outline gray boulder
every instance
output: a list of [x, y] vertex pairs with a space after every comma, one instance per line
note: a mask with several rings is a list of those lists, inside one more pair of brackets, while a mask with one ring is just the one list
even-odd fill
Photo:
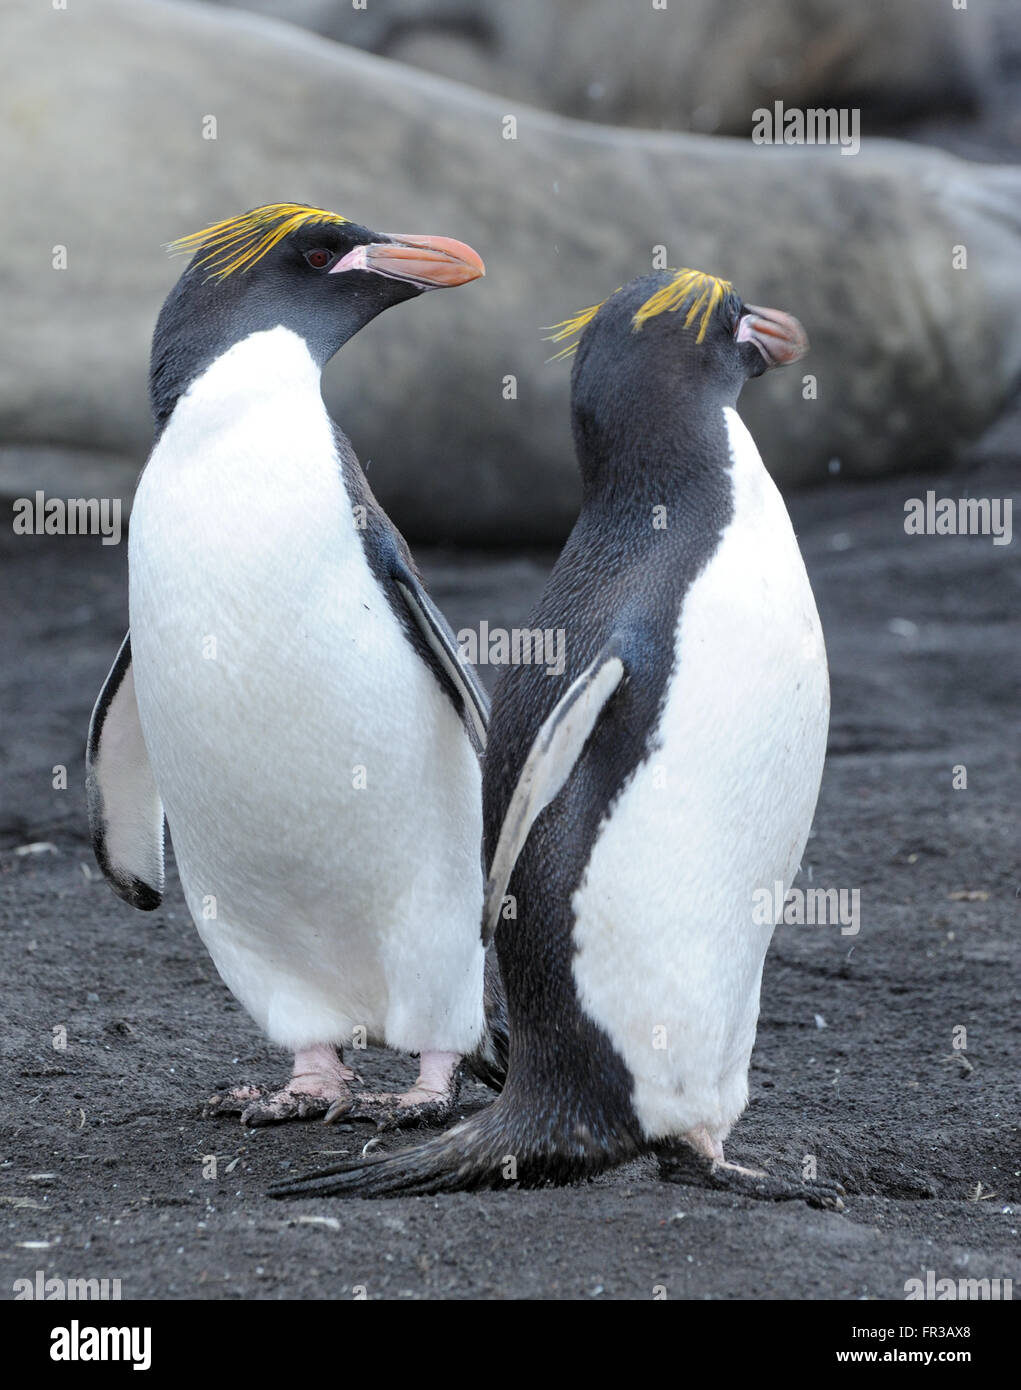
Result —
[[788, 106], [862, 106], [868, 118], [888, 121], [977, 107], [993, 55], [984, 5], [961, 9], [913, 0], [668, 0], [655, 9], [651, 0], [371, 0], [360, 10], [348, 0], [217, 0], [307, 26], [328, 37], [563, 114], [614, 124], [749, 135], [753, 110], [781, 98]]
[[0, 442], [16, 449], [26, 492], [32, 490], [31, 449], [67, 450], [143, 462], [150, 436], [146, 380], [149, 339], [160, 303], [181, 268], [159, 250], [165, 241], [261, 202], [295, 199], [333, 208], [380, 230], [447, 234], [471, 242], [487, 261], [488, 278], [453, 292], [430, 295], [384, 315], [347, 346], [327, 372], [327, 400], [368, 466], [372, 485], [411, 536], [508, 545], [559, 537], [572, 521], [577, 492], [568, 418], [568, 363], [550, 363], [540, 328], [604, 297], [665, 251], [666, 262], [724, 274], [748, 300], [788, 309], [806, 324], [814, 350], [800, 367], [751, 384], [741, 405], [769, 465], [783, 485], [823, 480], [834, 458], [851, 475], [945, 466], [1002, 411], [1021, 374], [1021, 173], [894, 143], [867, 143], [855, 159], [831, 149], [765, 148], [734, 140], [607, 129], [505, 104], [470, 89], [255, 16], [199, 5], [77, 0], [65, 12], [23, 1], [5, 5], [7, 42], [0, 58], [0, 105], [8, 138], [0, 155], [4, 197], [0, 266], [4, 308], [0, 362]]

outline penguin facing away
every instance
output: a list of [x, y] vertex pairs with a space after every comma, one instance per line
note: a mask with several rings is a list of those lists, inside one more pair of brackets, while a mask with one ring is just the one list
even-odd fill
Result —
[[[473, 1053], [476, 1072], [495, 1084], [501, 1079], [501, 1058], [483, 1017], [484, 950], [477, 931], [482, 902], [480, 755], [489, 718], [486, 698], [419, 577], [406, 544], [374, 499], [349, 442], [328, 416], [320, 391], [320, 371], [341, 346], [383, 310], [430, 289], [467, 283], [485, 272], [473, 249], [446, 238], [377, 234], [334, 213], [298, 204], [271, 204], [184, 238], [173, 248], [195, 254], [159, 314], [153, 341], [150, 380], [156, 439], [136, 492], [129, 535], [130, 628], [96, 705], [87, 742], [87, 793], [96, 857], [119, 896], [143, 911], [159, 906], [164, 878], [163, 825], [167, 816], [188, 908], [223, 980], [271, 1039], [294, 1054], [293, 1076], [276, 1094], [246, 1086], [211, 1099], [210, 1107], [256, 1125], [316, 1115], [410, 1125], [446, 1115], [455, 1101], [463, 1056]], [[404, 1096], [354, 1094], [341, 1046], [379, 1043], [420, 1056], [420, 1077]]]
[[656, 1153], [664, 1178], [839, 1206], [839, 1184], [790, 1182], [726, 1163], [722, 1144], [746, 1104], [763, 963], [774, 925], [760, 925], [755, 891], [781, 880], [786, 891], [798, 867], [815, 809], [828, 733], [829, 689], [823, 636], [809, 582], [785, 506], [734, 406], [745, 380], [803, 356], [808, 339], [792, 316], [744, 304], [727, 282], [688, 270], [642, 276], [558, 328], [557, 342], [581, 333], [572, 374], [572, 422], [584, 493], [580, 515], [527, 626], [564, 631], [567, 665], [559, 681], [535, 666], [506, 667], [494, 695], [483, 791], [488, 878], [483, 933], [495, 936], [508, 1004], [511, 1049], [505, 1088], [491, 1107], [421, 1146], [345, 1164], [271, 1188], [273, 1195], [389, 1195], [576, 1181], [639, 1154]]

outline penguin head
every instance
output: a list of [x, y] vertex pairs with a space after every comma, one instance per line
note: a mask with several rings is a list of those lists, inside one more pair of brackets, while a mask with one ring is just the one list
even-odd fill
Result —
[[659, 421], [673, 430], [683, 421], [685, 435], [703, 418], [735, 404], [745, 381], [773, 367], [797, 361], [808, 349], [807, 335], [798, 321], [784, 312], [745, 304], [727, 281], [689, 269], [646, 274], [618, 289], [606, 300], [555, 326], [549, 341], [567, 343], [557, 357], [576, 354], [572, 375], [572, 410], [579, 453], [584, 456], [597, 445], [604, 454], [623, 430], [648, 432]]
[[798, 361], [808, 350], [808, 339], [799, 321], [782, 311], [745, 304], [728, 282], [695, 270], [685, 269], [640, 276], [617, 290], [606, 300], [555, 326], [550, 341], [564, 341], [581, 334], [580, 340], [563, 349], [557, 356], [575, 354], [574, 387], [609, 353], [619, 364], [631, 363], [650, 380], [659, 381], [664, 375], [679, 384], [688, 383], [701, 392], [714, 385], [717, 392], [735, 396], [745, 381], [775, 367]]
[[478, 253], [463, 243], [445, 237], [378, 233], [338, 214], [301, 204], [281, 203], [262, 206], [170, 243], [172, 253], [192, 253], [192, 259], [161, 309], [153, 340], [151, 390], [157, 422], [166, 418], [180, 393], [214, 360], [251, 334], [283, 326], [301, 337], [320, 368], [380, 311], [430, 290], [464, 284], [485, 274]]

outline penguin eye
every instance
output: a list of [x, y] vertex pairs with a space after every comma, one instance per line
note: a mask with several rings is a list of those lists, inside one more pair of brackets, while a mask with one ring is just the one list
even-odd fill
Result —
[[305, 253], [305, 258], [308, 263], [315, 268], [323, 268], [329, 263], [332, 258], [332, 253], [323, 248], [316, 248]]

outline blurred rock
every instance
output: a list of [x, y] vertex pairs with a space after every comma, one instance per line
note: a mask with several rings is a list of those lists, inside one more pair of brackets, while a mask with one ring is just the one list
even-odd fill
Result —
[[[378, 229], [447, 234], [471, 242], [487, 260], [487, 279], [392, 310], [347, 345], [327, 373], [326, 399], [368, 466], [372, 486], [410, 536], [510, 545], [560, 537], [572, 522], [577, 495], [568, 419], [568, 363], [550, 364], [540, 328], [592, 303], [650, 265], [657, 245], [670, 265], [691, 265], [730, 277], [747, 300], [791, 310], [806, 324], [814, 349], [802, 367], [817, 380], [817, 399], [804, 399], [801, 367], [750, 384], [741, 406], [768, 463], [783, 485], [826, 479], [836, 459], [844, 476], [945, 466], [999, 414], [1021, 375], [1021, 173], [893, 143], [867, 141], [860, 155], [593, 127], [519, 107], [515, 139], [504, 139], [506, 105], [471, 90], [247, 14], [198, 5], [78, 0], [65, 12], [23, 1], [5, 4], [7, 42], [0, 60], [0, 108], [9, 137], [0, 156], [5, 195], [0, 266], [5, 344], [0, 360], [0, 444], [143, 459], [150, 439], [146, 381], [149, 338], [159, 305], [181, 267], [161, 254], [160, 243], [262, 202], [293, 199], [333, 208]], [[67, 269], [53, 269], [54, 247], [66, 247]], [[965, 247], [968, 269], [953, 269], [954, 247]], [[28, 463], [17, 494], [36, 486]]]
[[363, 10], [341, 0], [217, 0], [304, 25], [327, 37], [567, 115], [614, 124], [749, 135], [753, 110], [781, 98], [788, 106], [861, 106], [865, 121], [895, 121], [977, 107], [992, 56], [984, 4], [961, 10], [920, 0], [670, 0], [660, 9], [647, 0], [371, 0]]

